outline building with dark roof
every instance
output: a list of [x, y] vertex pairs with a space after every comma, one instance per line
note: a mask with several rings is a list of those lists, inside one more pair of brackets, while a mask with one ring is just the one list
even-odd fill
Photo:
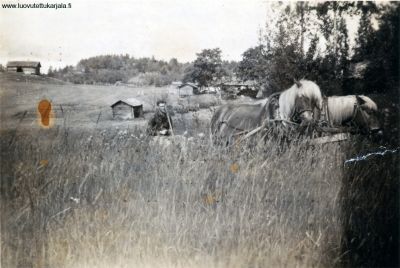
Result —
[[199, 88], [196, 84], [190, 83], [182, 83], [182, 84], [178, 86], [179, 96], [182, 97], [191, 96], [195, 94], [199, 94]]
[[125, 119], [130, 119], [143, 117], [143, 104], [139, 100], [132, 98], [124, 100], [119, 100], [113, 104], [111, 106], [112, 110], [113, 118], [127, 120]]
[[41, 66], [40, 62], [34, 61], [12, 61], [8, 62], [6, 67], [8, 72], [15, 72], [20, 73], [31, 74], [40, 75], [40, 70]]

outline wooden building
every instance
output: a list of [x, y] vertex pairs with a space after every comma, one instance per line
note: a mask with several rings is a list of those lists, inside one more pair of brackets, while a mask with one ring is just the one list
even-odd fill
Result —
[[31, 74], [40, 75], [40, 70], [41, 66], [40, 62], [34, 61], [12, 61], [8, 62], [6, 67], [8, 72], [14, 72], [18, 73]]
[[199, 94], [199, 87], [196, 85], [192, 83], [184, 83], [179, 86], [178, 85], [179, 96], [182, 97], [191, 96], [195, 94]]
[[111, 106], [112, 110], [113, 118], [125, 120], [143, 117], [143, 104], [139, 100], [132, 98], [124, 100], [119, 100], [113, 104]]
[[257, 84], [253, 81], [227, 81], [229, 82], [224, 82], [219, 85], [224, 97], [224, 99], [231, 99], [241, 95], [251, 97], [255, 99], [257, 95], [259, 90], [258, 91]]

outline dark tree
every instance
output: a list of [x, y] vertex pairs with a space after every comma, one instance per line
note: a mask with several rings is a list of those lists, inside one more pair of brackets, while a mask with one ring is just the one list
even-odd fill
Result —
[[263, 81], [267, 76], [268, 57], [266, 49], [264, 45], [259, 45], [259, 46], [246, 50], [242, 55], [243, 59], [239, 62], [236, 74], [240, 79], [245, 80], [255, 80], [259, 82]]
[[[394, 2], [379, 6], [372, 2], [362, 2], [357, 5], [358, 11], [361, 17], [357, 35], [357, 44], [354, 55], [352, 59], [353, 63], [365, 62], [367, 66], [361, 82], [362, 83], [358, 90], [364, 93], [388, 93], [392, 94], [394, 98], [398, 100], [399, 88], [399, 80], [400, 60], [399, 56], [400, 50], [399, 42], [400, 10], [400, 3]], [[373, 17], [378, 22], [377, 30], [372, 27]]]
[[197, 58], [194, 62], [193, 66], [189, 69], [185, 76], [185, 80], [195, 82], [199, 84], [199, 86], [208, 86], [215, 83], [223, 77], [227, 73], [222, 67], [222, 62], [221, 55], [222, 51], [218, 48], [214, 49], [205, 49], [201, 52], [197, 54]]
[[356, 42], [355, 52], [353, 60], [357, 61], [361, 61], [365, 59], [365, 57], [371, 54], [374, 44], [375, 32], [372, 25], [373, 17], [378, 14], [379, 9], [374, 2], [358, 2], [357, 5], [358, 13], [360, 13], [360, 21], [357, 33]]

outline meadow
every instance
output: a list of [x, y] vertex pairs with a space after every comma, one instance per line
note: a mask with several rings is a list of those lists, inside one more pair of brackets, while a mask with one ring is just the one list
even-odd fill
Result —
[[[362, 257], [371, 254], [369, 241], [380, 241], [374, 249], [376, 253], [387, 252], [384, 259], [390, 264], [396, 249], [396, 233], [374, 228], [389, 223], [389, 231], [395, 230], [398, 222], [398, 201], [398, 167], [398, 154], [383, 156], [365, 164], [345, 165], [345, 159], [372, 148], [363, 141], [311, 146], [306, 139], [283, 145], [275, 140], [267, 140], [251, 146], [245, 142], [229, 148], [215, 147], [207, 135], [203, 137], [195, 135], [189, 139], [179, 136], [169, 138], [169, 144], [146, 136], [142, 125], [106, 120], [103, 124], [94, 122], [92, 116], [69, 120], [59, 119], [52, 128], [42, 129], [35, 122], [35, 99], [25, 92], [16, 93], [33, 87], [36, 97], [42, 89], [56, 89], [66, 97], [55, 102], [61, 103], [86, 98], [98, 107], [98, 99], [106, 93], [101, 91], [86, 95], [83, 86], [57, 85], [46, 82], [24, 83], [19, 80], [2, 84], [1, 99], [2, 104], [1, 156], [1, 266], [6, 267], [331, 267], [375, 263], [362, 261]], [[26, 109], [33, 117], [19, 117], [19, 113]], [[197, 134], [196, 126], [207, 127], [202, 124], [189, 124]], [[52, 102], [61, 97], [55, 94]]]

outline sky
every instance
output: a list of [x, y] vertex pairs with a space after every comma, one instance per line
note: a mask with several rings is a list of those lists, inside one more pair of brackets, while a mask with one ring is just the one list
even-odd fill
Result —
[[60, 3], [71, 4], [71, 8], [63, 9], [6, 9], [0, 6], [0, 63], [4, 65], [10, 60], [38, 60], [42, 62], [43, 72], [47, 72], [49, 66], [60, 67], [67, 65], [74, 65], [81, 59], [104, 54], [128, 54], [135, 57], [149, 57], [153, 56], [157, 59], [169, 60], [174, 57], [181, 62], [193, 61], [202, 49], [218, 47], [222, 49], [224, 60], [240, 60], [242, 54], [245, 50], [258, 44], [259, 29], [265, 25], [267, 14], [265, 0], [126, 0], [60, 0], [56, 2], [49, 0], [45, 1], [19, 0], [0, 0], [0, 4], [11, 3]]

